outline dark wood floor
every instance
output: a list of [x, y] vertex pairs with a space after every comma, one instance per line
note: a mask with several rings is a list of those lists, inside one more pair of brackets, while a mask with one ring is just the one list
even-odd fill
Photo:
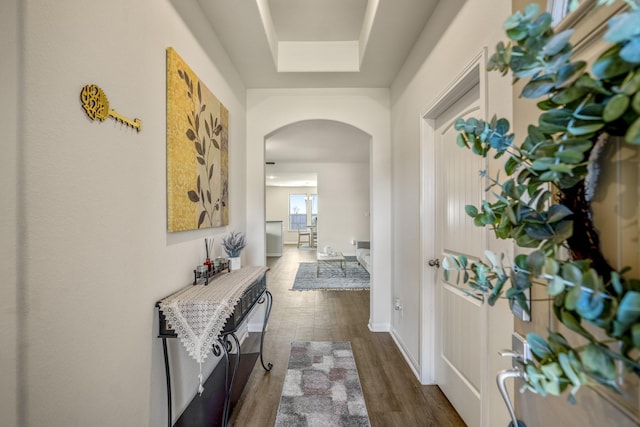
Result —
[[266, 373], [258, 362], [232, 416], [232, 425], [238, 427], [269, 427], [274, 425], [275, 419], [287, 366], [291, 342], [295, 340], [314, 341], [350, 341], [352, 346], [372, 427], [443, 426], [461, 426], [465, 425], [437, 386], [424, 386], [420, 384], [405, 361], [388, 333], [373, 333], [367, 327], [369, 316], [369, 291], [290, 291], [300, 261], [315, 261], [315, 250], [286, 247], [282, 257], [269, 259], [268, 287], [274, 296], [274, 302], [265, 342], [264, 359], [273, 363], [274, 367], [270, 373]]

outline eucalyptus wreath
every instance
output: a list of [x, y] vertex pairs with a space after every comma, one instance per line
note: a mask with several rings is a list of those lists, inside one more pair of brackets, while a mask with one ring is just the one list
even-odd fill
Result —
[[[508, 262], [505, 256], [487, 252], [487, 259], [471, 262], [464, 256], [448, 257], [444, 263], [444, 274], [447, 281], [453, 273], [471, 288], [485, 294], [490, 305], [503, 297], [529, 311], [525, 295], [534, 284], [542, 284], [553, 301], [553, 313], [562, 324], [582, 337], [581, 345], [573, 346], [561, 333], [550, 331], [545, 339], [535, 332], [526, 335], [534, 358], [525, 363], [525, 387], [541, 395], [558, 395], [569, 389], [569, 401], [574, 402], [579, 387], [600, 384], [620, 393], [617, 366], [640, 376], [640, 279], [628, 277], [628, 269], [616, 272], [601, 253], [597, 231], [593, 223], [590, 204], [597, 178], [599, 153], [612, 137], [622, 137], [629, 144], [640, 144], [640, 0], [628, 0], [626, 9], [609, 20], [603, 40], [610, 45], [592, 64], [572, 59], [571, 29], [555, 33], [549, 13], [539, 13], [539, 7], [533, 4], [509, 17], [504, 24], [509, 42], [499, 42], [488, 63], [488, 69], [512, 74], [515, 81], [526, 80], [520, 96], [538, 100], [539, 116], [537, 125], [529, 125], [525, 139], [516, 147], [508, 119], [494, 118], [489, 122], [473, 118], [456, 120], [457, 144], [481, 156], [507, 157], [503, 168], [506, 178], [485, 176], [493, 196], [482, 201], [480, 206], [466, 206], [466, 212], [478, 227], [490, 227], [499, 239], [514, 239], [517, 246], [529, 249]], [[597, 5], [610, 4], [614, 0], [599, 0]]]

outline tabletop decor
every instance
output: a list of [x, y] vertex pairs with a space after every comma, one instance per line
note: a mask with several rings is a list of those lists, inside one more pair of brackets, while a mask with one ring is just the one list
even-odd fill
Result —
[[[580, 337], [583, 344], [574, 346], [560, 333], [551, 330], [546, 339], [534, 332], [526, 335], [535, 360], [526, 361], [524, 379], [528, 389], [541, 395], [558, 395], [568, 389], [571, 403], [582, 386], [601, 385], [620, 393], [618, 377], [630, 372], [640, 376], [640, 280], [612, 268], [601, 253], [598, 234], [592, 220], [590, 204], [598, 176], [598, 159], [603, 148], [613, 136], [622, 138], [629, 144], [640, 145], [640, 1], [626, 0], [627, 9], [609, 20], [603, 39], [608, 45], [605, 51], [591, 63], [572, 60], [573, 48], [569, 41], [573, 30], [554, 33], [549, 13], [538, 14], [538, 6], [534, 4], [508, 18], [504, 25], [509, 40], [507, 44], [500, 42], [487, 67], [505, 74], [511, 70], [514, 80], [525, 79], [522, 97], [539, 99], [539, 122], [529, 126], [527, 136], [519, 146], [514, 146], [507, 119], [495, 119], [489, 122], [476, 119], [459, 119], [454, 126], [460, 133], [457, 143], [478, 155], [507, 156], [503, 171], [508, 178], [487, 177], [495, 197], [484, 200], [480, 206], [466, 206], [466, 212], [479, 227], [491, 227], [499, 239], [514, 239], [517, 246], [529, 249], [529, 254], [518, 255], [510, 264], [504, 256], [487, 252], [488, 262], [471, 262], [463, 256], [449, 258], [443, 263], [445, 277], [454, 275], [474, 289], [484, 292], [490, 305], [503, 296], [529, 310], [523, 293], [535, 283], [542, 283], [553, 302], [554, 314], [561, 323]], [[611, 4], [614, 0], [598, 0], [597, 5]]]
[[159, 301], [158, 306], [166, 318], [169, 328], [174, 330], [190, 356], [194, 358], [200, 366], [200, 384], [199, 391], [202, 392], [202, 385], [203, 379], [201, 370], [202, 364], [212, 352], [212, 345], [217, 341], [219, 336], [246, 288], [246, 284], [251, 282], [265, 274], [267, 267], [249, 267], [223, 276], [217, 280], [215, 285], [207, 286], [199, 285], [185, 287], [173, 294]]
[[216, 227], [228, 225], [228, 110], [207, 88], [173, 48], [167, 48], [167, 189], [168, 231], [177, 231]]
[[242, 250], [245, 248], [247, 243], [245, 235], [243, 232], [237, 232], [231, 231], [229, 235], [225, 236], [222, 240], [222, 246], [225, 252], [229, 258], [229, 266], [230, 270], [235, 270], [241, 267], [240, 255]]

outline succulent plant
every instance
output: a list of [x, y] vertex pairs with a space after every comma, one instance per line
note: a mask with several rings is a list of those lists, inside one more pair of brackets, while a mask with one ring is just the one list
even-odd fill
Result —
[[240, 256], [240, 252], [245, 248], [247, 244], [245, 234], [242, 232], [237, 232], [231, 231], [229, 235], [224, 237], [222, 240], [222, 246], [228, 256], [232, 258]]

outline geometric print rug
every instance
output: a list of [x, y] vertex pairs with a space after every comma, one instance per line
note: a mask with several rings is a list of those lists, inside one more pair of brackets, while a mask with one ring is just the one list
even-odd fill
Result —
[[289, 362], [275, 424], [276, 427], [371, 427], [350, 342], [292, 342]]
[[311, 290], [370, 290], [370, 276], [368, 272], [356, 262], [346, 262], [346, 276], [344, 271], [338, 266], [322, 263], [318, 275], [318, 265], [315, 263], [310, 263], [300, 262], [298, 268], [292, 290], [304, 291]]

